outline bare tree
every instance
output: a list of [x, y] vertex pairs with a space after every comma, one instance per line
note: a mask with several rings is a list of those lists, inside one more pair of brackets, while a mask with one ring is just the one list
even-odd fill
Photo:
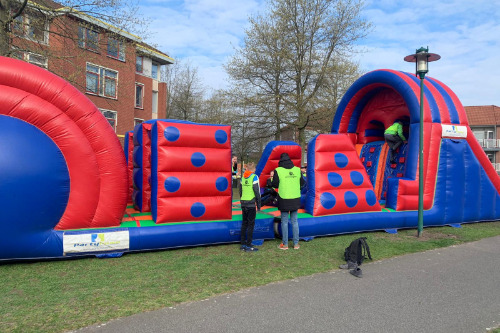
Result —
[[289, 86], [284, 79], [285, 71], [285, 61], [283, 41], [279, 36], [281, 32], [275, 21], [269, 20], [265, 17], [257, 16], [249, 19], [250, 27], [246, 32], [246, 36], [244, 41], [245, 47], [237, 51], [231, 60], [226, 64], [225, 69], [234, 82], [235, 88], [232, 92], [235, 99], [240, 99], [242, 103], [260, 111], [263, 121], [270, 126], [275, 139], [279, 140], [284, 121], [283, 117], [285, 105], [282, 96], [289, 93]]
[[232, 125], [236, 118], [234, 113], [232, 111], [231, 101], [229, 99], [227, 93], [223, 90], [214, 90], [208, 98], [204, 99], [202, 105], [199, 120], [204, 123], [215, 124]]
[[198, 69], [194, 67], [188, 62], [184, 63], [179, 61], [174, 65], [169, 67], [167, 71], [167, 81], [168, 91], [167, 108], [169, 118], [173, 118], [178, 119], [199, 122], [202, 117], [202, 110], [205, 92], [205, 89], [198, 74]]
[[328, 86], [334, 83], [338, 87], [345, 85], [338, 80], [346, 80], [350, 85], [352, 77], [348, 74], [350, 69], [357, 66], [349, 61], [349, 56], [353, 51], [354, 43], [361, 38], [365, 37], [372, 26], [360, 16], [363, 5], [363, 0], [269, 0], [267, 14], [254, 17], [250, 21], [250, 28], [246, 31], [245, 46], [227, 63], [226, 70], [237, 86], [247, 86], [248, 95], [242, 95], [241, 99], [249, 105], [253, 105], [261, 110], [268, 120], [274, 122], [276, 138], [284, 126], [290, 126], [298, 131], [298, 142], [305, 147], [305, 130], [312, 120], [324, 114], [326, 101], [334, 102], [329, 109], [333, 114], [336, 106], [333, 92], [339, 89]]

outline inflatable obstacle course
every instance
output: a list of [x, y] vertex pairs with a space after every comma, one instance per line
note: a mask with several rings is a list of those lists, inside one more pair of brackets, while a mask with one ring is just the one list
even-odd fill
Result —
[[[241, 208], [231, 201], [231, 155], [230, 130], [229, 126], [198, 124], [173, 120], [154, 120], [138, 125], [125, 141], [125, 155], [114, 132], [100, 112], [83, 94], [63, 80], [45, 70], [18, 60], [0, 57], [0, 144], [0, 202], [7, 207], [1, 229], [6, 236], [0, 244], [0, 260], [49, 258], [109, 254], [202, 245], [240, 242]], [[455, 94], [444, 84], [433, 78], [426, 78], [424, 90], [425, 99], [423, 120], [419, 112], [420, 81], [411, 74], [390, 70], [378, 70], [365, 74], [351, 86], [342, 99], [335, 115], [331, 133], [317, 136], [308, 145], [306, 206], [298, 213], [301, 238], [376, 230], [393, 230], [417, 227], [419, 123], [424, 122], [424, 226], [452, 225], [500, 219], [500, 179], [469, 127], [463, 107]], [[270, 142], [258, 166], [262, 187], [277, 163], [282, 152], [287, 152], [297, 167], [301, 165], [301, 150], [297, 144], [286, 142]], [[399, 149], [396, 163], [390, 163], [387, 146], [383, 140], [383, 130], [397, 119], [404, 121], [408, 142]], [[276, 207], [265, 207], [257, 215], [253, 239], [275, 239], [274, 225], [280, 214]], [[131, 174], [133, 181], [133, 206], [126, 207], [129, 196]]]

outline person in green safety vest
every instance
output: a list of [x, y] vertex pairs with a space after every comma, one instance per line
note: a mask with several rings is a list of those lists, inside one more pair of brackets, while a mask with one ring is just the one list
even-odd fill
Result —
[[259, 250], [253, 246], [252, 247], [253, 234], [255, 223], [256, 211], [261, 209], [261, 201], [259, 179], [255, 173], [255, 164], [251, 162], [247, 164], [246, 172], [243, 175], [239, 188], [240, 200], [242, 212], [241, 241], [240, 250], [243, 250], [247, 252], [252, 252]]
[[399, 147], [406, 139], [403, 133], [403, 126], [402, 121], [397, 120], [385, 130], [384, 135], [385, 140], [391, 150], [390, 155], [390, 162], [395, 164], [397, 155], [396, 151]]
[[289, 220], [292, 225], [293, 239], [294, 249], [299, 249], [299, 230], [297, 216], [301, 204], [300, 200], [301, 196], [301, 189], [306, 183], [301, 173], [300, 168], [295, 166], [287, 153], [281, 153], [280, 160], [278, 166], [275, 170], [272, 182], [272, 186], [278, 189], [278, 207], [281, 213], [282, 242], [278, 247], [283, 250], [288, 250], [288, 226]]

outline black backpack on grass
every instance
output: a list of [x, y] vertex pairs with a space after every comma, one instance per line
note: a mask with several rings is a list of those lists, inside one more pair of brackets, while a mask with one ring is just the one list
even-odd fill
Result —
[[350, 245], [345, 249], [344, 255], [346, 262], [352, 262], [357, 263], [358, 266], [362, 264], [363, 260], [367, 258], [372, 259], [369, 247], [366, 241], [366, 237], [362, 237], [352, 241]]

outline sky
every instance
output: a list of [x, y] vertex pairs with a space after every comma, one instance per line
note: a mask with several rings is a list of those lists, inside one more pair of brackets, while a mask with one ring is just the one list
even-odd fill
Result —
[[[454, 91], [464, 106], [481, 105], [500, 105], [500, 0], [421, 0], [417, 1], [385, 0], [366, 0], [362, 16], [374, 25], [371, 32], [356, 44], [357, 53], [353, 55], [363, 72], [379, 69], [392, 69], [415, 73], [415, 64], [404, 62], [404, 56], [415, 53], [419, 47], [429, 47], [429, 52], [440, 54], [441, 60], [429, 64], [429, 76], [438, 79]], [[150, 36], [145, 40], [175, 59], [188, 63], [197, 68], [202, 83], [209, 89], [227, 88], [228, 79], [223, 66], [235, 53], [235, 49], [242, 47], [249, 17], [265, 10], [265, 0], [139, 0], [141, 15], [150, 19]]]

